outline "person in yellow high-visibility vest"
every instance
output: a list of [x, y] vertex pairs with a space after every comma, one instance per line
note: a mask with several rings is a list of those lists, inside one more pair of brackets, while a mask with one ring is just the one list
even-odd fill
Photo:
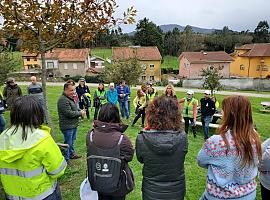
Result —
[[147, 87], [148, 90], [147, 91], [146, 95], [147, 101], [151, 102], [155, 97], [158, 97], [158, 93], [156, 89], [153, 88], [152, 83], [149, 83]]
[[10, 115], [10, 120], [11, 126], [0, 134], [0, 177], [7, 200], [25, 200], [29, 199], [36, 200], [50, 200], [54, 199], [61, 200], [61, 193], [57, 178], [63, 175], [67, 164], [59, 148], [50, 135], [50, 128], [44, 125], [44, 115], [42, 107], [37, 99], [32, 96], [27, 95], [27, 96], [18, 97], [14, 102]]
[[187, 97], [185, 97], [179, 100], [179, 104], [182, 104], [182, 113], [185, 123], [185, 131], [188, 135], [189, 125], [189, 121], [191, 124], [191, 125], [193, 133], [194, 138], [196, 138], [196, 118], [197, 112], [198, 100], [193, 97], [194, 93], [192, 90], [188, 90], [187, 93]]

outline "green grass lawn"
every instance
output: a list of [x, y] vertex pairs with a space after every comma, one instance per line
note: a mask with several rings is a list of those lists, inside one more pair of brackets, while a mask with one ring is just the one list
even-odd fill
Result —
[[163, 59], [163, 63], [161, 64], [161, 68], [165, 69], [167, 68], [171, 68], [175, 70], [178, 70], [179, 68], [179, 64], [178, 57], [172, 56], [164, 56]]
[[[78, 133], [75, 145], [75, 149], [77, 153], [83, 155], [82, 159], [71, 161], [71, 166], [67, 168], [65, 175], [60, 178], [59, 180], [63, 197], [64, 200], [79, 200], [79, 188], [81, 183], [86, 176], [86, 152], [85, 137], [88, 131], [92, 129], [92, 119], [90, 120], [84, 119], [78, 128]], [[198, 126], [198, 136], [195, 141], [191, 133], [189, 136], [189, 150], [186, 157], [185, 163], [186, 185], [186, 200], [194, 200], [199, 199], [205, 188], [206, 176], [207, 170], [200, 168], [197, 164], [197, 155], [203, 144], [203, 134], [202, 129]], [[252, 103], [254, 120], [263, 141], [264, 140], [269, 137], [270, 131], [270, 122], [269, 124], [270, 114], [259, 113], [260, 101], [269, 101], [269, 99], [257, 98], [249, 98]], [[57, 104], [57, 100], [61, 93], [62, 87], [48, 87], [48, 95], [49, 109], [54, 125], [53, 129], [56, 135], [56, 140], [59, 142], [63, 142], [63, 136], [59, 129], [58, 125]], [[128, 200], [141, 200], [142, 166], [137, 160], [135, 155], [134, 158], [130, 165], [134, 172], [136, 183], [136, 187], [134, 191], [127, 196]], [[141, 123], [140, 119], [135, 127], [129, 127], [125, 133], [131, 140], [134, 145], [136, 137], [140, 130]], [[177, 98], [184, 97], [185, 93], [177, 92]], [[131, 115], [131, 119], [135, 118], [134, 109], [132, 106]], [[225, 96], [217, 95], [219, 101], [220, 103]], [[135, 90], [132, 91], [131, 99], [133, 99], [135, 95]], [[257, 199], [260, 199], [259, 188], [258, 186], [258, 192]], [[200, 94], [195, 95], [199, 99], [203, 96]], [[93, 109], [91, 109], [91, 118], [93, 118]], [[25, 87], [22, 87], [25, 94], [26, 92]], [[211, 133], [213, 134], [215, 130], [211, 129]], [[0, 192], [0, 199], [4, 199], [1, 197], [1, 190]], [[6, 112], [6, 117], [9, 115]]]
[[112, 54], [112, 49], [108, 48], [107, 49], [105, 48], [95, 48], [91, 49], [91, 55], [94, 55], [100, 57], [104, 59], [111, 58]]

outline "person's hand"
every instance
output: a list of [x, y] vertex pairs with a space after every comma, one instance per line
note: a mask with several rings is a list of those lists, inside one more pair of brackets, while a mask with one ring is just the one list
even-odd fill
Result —
[[86, 114], [85, 110], [83, 110], [80, 111], [82, 116], [83, 118]]

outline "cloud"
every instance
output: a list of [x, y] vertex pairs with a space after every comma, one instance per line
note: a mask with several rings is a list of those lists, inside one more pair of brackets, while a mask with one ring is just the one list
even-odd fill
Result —
[[[119, 10], [123, 10], [133, 4], [138, 11], [136, 19], [137, 21], [145, 17], [146, 17], [158, 25], [171, 23], [182, 25], [192, 25], [207, 28], [221, 28], [228, 25], [231, 29], [240, 31], [243, 30], [254, 30], [260, 20], [267, 20], [270, 24], [270, 17], [269, 12], [270, 4], [270, 0], [236, 0], [238, 1], [230, 0], [188, 0], [190, 1], [182, 0], [118, 0]], [[129, 29], [136, 26], [127, 26]], [[125, 32], [126, 27], [123, 27]]]

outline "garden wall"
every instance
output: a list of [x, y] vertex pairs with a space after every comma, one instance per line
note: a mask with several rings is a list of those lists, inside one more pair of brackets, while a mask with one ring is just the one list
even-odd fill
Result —
[[[248, 78], [244, 79], [240, 78], [242, 79], [221, 79], [220, 81], [223, 86], [224, 86], [224, 89], [231, 90], [253, 90], [270, 91], [270, 79], [258, 79]], [[183, 87], [190, 88], [203, 88], [203, 80], [201, 79], [192, 79], [194, 80], [188, 79], [190, 80], [183, 80]]]

